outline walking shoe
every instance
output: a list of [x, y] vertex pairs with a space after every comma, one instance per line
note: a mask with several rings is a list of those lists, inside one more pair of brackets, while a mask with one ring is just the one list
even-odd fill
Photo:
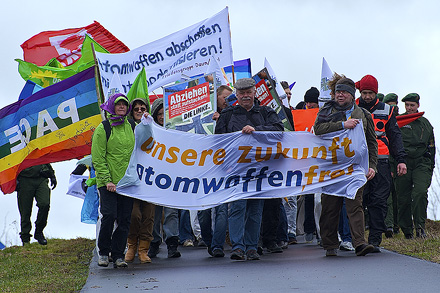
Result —
[[405, 239], [413, 239], [413, 237], [414, 239], [413, 234], [409, 233], [411, 234], [406, 234], [404, 235]]
[[207, 246], [203, 240], [201, 238], [198, 242], [198, 245], [196, 246], [201, 247], [206, 247]]
[[181, 253], [177, 250], [177, 246], [170, 245], [168, 248], [168, 258], [177, 258], [181, 257]]
[[245, 260], [244, 251], [242, 250], [243, 249], [238, 248], [234, 249], [231, 253], [230, 258], [234, 260]]
[[370, 244], [362, 244], [358, 246], [357, 246], [355, 250], [357, 256], [364, 256], [369, 253], [373, 252], [374, 248], [374, 246]]
[[150, 245], [149, 251], [148, 252], [148, 256], [151, 258], [155, 258], [159, 252], [159, 248], [160, 244], [158, 243], [152, 242]]
[[289, 237], [288, 243], [289, 245], [296, 244], [297, 244], [297, 240], [295, 236], [291, 237]]
[[393, 233], [394, 235], [393, 228], [389, 227], [391, 228], [387, 228], [387, 230], [385, 232], [385, 237], [388, 238], [393, 238]]
[[212, 256], [214, 256], [213, 253], [212, 248], [210, 247], [207, 248], [209, 254]]
[[266, 247], [267, 251], [271, 253], [282, 253], [283, 251], [284, 250], [275, 243], [276, 242], [273, 242], [269, 243]]
[[417, 228], [416, 231], [416, 237], [419, 238], [426, 239], [428, 237], [423, 228]]
[[338, 256], [337, 255], [337, 249], [327, 249], [326, 252], [326, 257]]
[[288, 242], [284, 241], [279, 241], [277, 245], [283, 249], [288, 249]]
[[377, 245], [373, 245], [374, 248], [373, 249], [372, 253], [381, 253], [381, 250], [379, 246]]
[[220, 248], [216, 248], [212, 251], [212, 255], [215, 257], [224, 257], [225, 254], [224, 253], [222, 249]]
[[257, 252], [260, 256], [264, 254], [263, 249], [260, 245], [257, 247]]
[[246, 252], [247, 261], [248, 260], [259, 260], [260, 258], [260, 257], [256, 250], [252, 249]]
[[109, 257], [105, 255], [99, 255], [98, 264], [98, 266], [107, 267], [108, 267], [109, 263]]
[[188, 239], [184, 241], [183, 246], [184, 247], [194, 247], [194, 244], [192, 240], [190, 239]]
[[350, 241], [342, 241], [340, 245], [339, 249], [345, 251], [353, 251], [355, 250]]
[[40, 245], [47, 245], [47, 241], [43, 233], [44, 232], [35, 232], [34, 239], [37, 240]]
[[128, 267], [127, 261], [126, 263], [125, 260], [121, 258], [119, 258], [113, 263], [113, 267], [116, 268]]
[[311, 243], [313, 240], [313, 233], [306, 233], [305, 235], [305, 239], [306, 243]]

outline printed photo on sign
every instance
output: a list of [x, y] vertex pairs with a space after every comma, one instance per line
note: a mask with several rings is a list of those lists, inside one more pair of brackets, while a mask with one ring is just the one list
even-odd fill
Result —
[[200, 77], [195, 78], [169, 86], [164, 87], [164, 93], [165, 127], [182, 131], [203, 134], [214, 134], [214, 120], [212, 120], [212, 116], [217, 107], [216, 102], [216, 85], [213, 81], [215, 80], [215, 73], [211, 73]]

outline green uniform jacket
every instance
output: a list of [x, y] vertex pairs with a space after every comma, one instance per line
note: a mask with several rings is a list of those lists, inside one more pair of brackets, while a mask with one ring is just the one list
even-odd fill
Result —
[[[429, 121], [423, 116], [414, 121], [402, 127], [401, 128], [402, 137], [405, 150], [409, 158], [416, 159], [424, 156], [430, 159], [432, 168], [434, 167], [435, 161], [435, 148], [434, 133], [433, 128]], [[405, 113], [401, 115], [408, 114]]]
[[111, 134], [107, 142], [106, 135], [103, 124], [99, 124], [95, 130], [93, 135], [91, 152], [92, 156], [93, 166], [96, 172], [96, 179], [98, 188], [102, 187], [111, 182], [116, 185], [123, 177], [128, 166], [135, 142], [133, 130], [126, 117], [125, 122], [120, 125], [111, 127]]
[[[351, 118], [356, 119], [362, 119], [368, 149], [369, 153], [369, 168], [371, 168], [377, 173], [377, 166], [378, 148], [375, 131], [374, 123], [371, 115], [368, 111], [364, 111], [358, 106], [354, 103], [354, 109], [351, 114]], [[317, 135], [338, 131], [343, 129], [342, 121], [346, 121], [346, 117], [344, 116], [341, 121], [318, 122], [319, 112], [318, 116], [315, 122], [314, 127], [314, 133]], [[332, 114], [338, 112], [334, 107], [331, 111]], [[324, 108], [321, 108], [320, 110], [320, 111]]]

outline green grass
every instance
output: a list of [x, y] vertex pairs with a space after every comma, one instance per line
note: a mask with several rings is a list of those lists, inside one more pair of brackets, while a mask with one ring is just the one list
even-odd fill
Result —
[[37, 243], [33, 243], [24, 247], [18, 246], [10, 247], [0, 251], [0, 292], [71, 292], [80, 291], [87, 279], [89, 266], [92, 256], [92, 252], [95, 245], [95, 241], [90, 239], [78, 238], [73, 240], [53, 239], [49, 239], [47, 246], [42, 246]]

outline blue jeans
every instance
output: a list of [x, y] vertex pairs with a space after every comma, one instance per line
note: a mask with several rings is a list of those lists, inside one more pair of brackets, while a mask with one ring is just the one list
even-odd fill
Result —
[[204, 210], [198, 212], [198, 217], [200, 225], [202, 239], [209, 248], [210, 246], [212, 250], [217, 249], [223, 249], [225, 241], [227, 225], [228, 221], [228, 204], [221, 204], [215, 208], [214, 228], [212, 230], [212, 209], [208, 209]]
[[288, 232], [288, 236], [291, 237], [296, 237], [296, 229], [297, 209], [297, 196], [291, 196], [293, 197], [288, 197], [288, 202], [284, 201], [283, 199], [283, 204], [284, 206], [287, 218]]
[[346, 210], [345, 199], [344, 199], [340, 214], [338, 230], [342, 241], [345, 242], [351, 242], [352, 240], [350, 229], [349, 225], [347, 212]]
[[181, 244], [182, 244], [187, 240], [194, 240], [191, 224], [190, 219], [190, 215], [189, 210], [179, 210], [180, 214], [179, 231], [179, 239]]
[[151, 242], [160, 244], [162, 242], [162, 238], [160, 234], [161, 229], [162, 213], [164, 213], [163, 232], [163, 237], [165, 241], [170, 238], [175, 236], [179, 237], [179, 226], [178, 209], [176, 209], [160, 206], [156, 206], [155, 213], [153, 233], [154, 240]]
[[260, 199], [250, 199], [248, 200], [239, 200], [230, 203], [229, 222], [229, 234], [232, 245], [232, 250], [239, 248], [245, 251], [256, 250], [257, 248], [260, 235], [260, 231], [264, 201]]

